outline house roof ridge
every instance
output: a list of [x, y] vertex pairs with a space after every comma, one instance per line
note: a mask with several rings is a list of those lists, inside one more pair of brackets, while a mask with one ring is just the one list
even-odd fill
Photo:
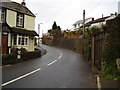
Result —
[[4, 8], [6, 8], [16, 11], [29, 15], [35, 17], [35, 15], [25, 6], [24, 6], [21, 4], [17, 2], [13, 1], [9, 2], [4, 2], [2, 3]]

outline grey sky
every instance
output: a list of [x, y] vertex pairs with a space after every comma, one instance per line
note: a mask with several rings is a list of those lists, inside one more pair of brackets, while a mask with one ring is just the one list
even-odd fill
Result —
[[[110, 15], [110, 13], [118, 12], [118, 1], [120, 0], [25, 0], [27, 8], [28, 7], [35, 15], [37, 12], [36, 19], [36, 32], [38, 27], [38, 23], [44, 23], [42, 24], [41, 25], [41, 31], [42, 29], [45, 33], [48, 29], [51, 29], [52, 27], [53, 22], [56, 21], [58, 25], [60, 25], [63, 30], [72, 28], [72, 24], [76, 22], [77, 20], [81, 20], [83, 16], [82, 15], [84, 8], [86, 11], [86, 18], [91, 17], [98, 18], [102, 17], [102, 13], [105, 17], [106, 16]], [[19, 3], [23, 1], [21, 0], [13, 0], [11, 1], [15, 1]]]

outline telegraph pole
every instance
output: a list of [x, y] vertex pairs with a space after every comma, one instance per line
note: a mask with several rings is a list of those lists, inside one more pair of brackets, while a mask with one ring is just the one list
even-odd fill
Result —
[[83, 10], [83, 49], [82, 53], [84, 56], [84, 51], [85, 39], [85, 10]]
[[[0, 0], [0, 66], [1, 68], [2, 66], [2, 47], [1, 43], [2, 44], [1, 42], [2, 38], [1, 40], [2, 36], [2, 23], [1, 18], [2, 6], [2, 2]], [[0, 85], [1, 83], [2, 85], [2, 72], [1, 74], [2, 70], [0, 67]], [[2, 89], [1, 85], [0, 87], [0, 89]]]
[[83, 10], [83, 34], [84, 36], [85, 28], [85, 10]]

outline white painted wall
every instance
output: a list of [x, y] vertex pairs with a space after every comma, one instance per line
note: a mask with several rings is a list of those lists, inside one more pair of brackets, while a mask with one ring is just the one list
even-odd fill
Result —
[[91, 24], [90, 28], [91, 27], [95, 26], [100, 27], [101, 25], [105, 25], [106, 24], [105, 20], [104, 22], [95, 23]]
[[35, 28], [35, 18], [27, 15], [25, 15], [24, 25], [24, 29], [25, 28], [29, 30], [34, 30]]
[[7, 9], [7, 13], [6, 18], [7, 24], [11, 27], [16, 27], [16, 22], [17, 12], [13, 11]]

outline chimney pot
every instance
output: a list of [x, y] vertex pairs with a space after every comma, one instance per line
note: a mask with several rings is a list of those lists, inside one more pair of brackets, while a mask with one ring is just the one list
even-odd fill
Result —
[[25, 0], [22, 1], [24, 2], [21, 2], [21, 5], [25, 6], [26, 5]]

